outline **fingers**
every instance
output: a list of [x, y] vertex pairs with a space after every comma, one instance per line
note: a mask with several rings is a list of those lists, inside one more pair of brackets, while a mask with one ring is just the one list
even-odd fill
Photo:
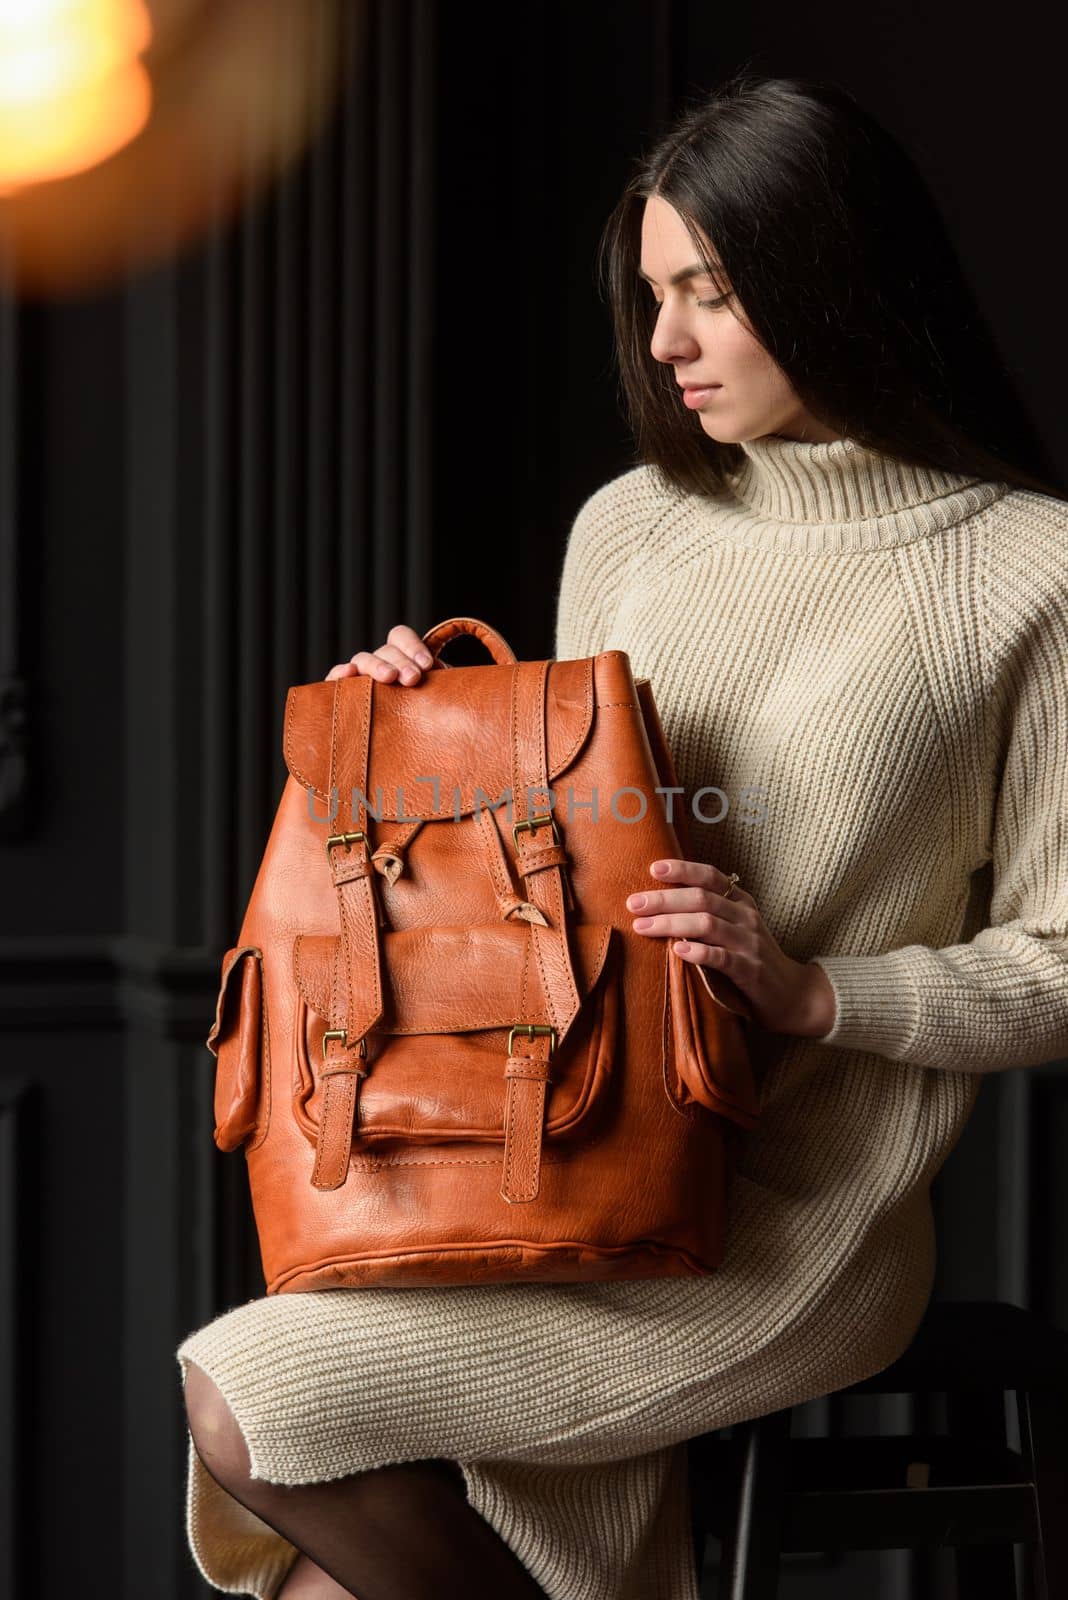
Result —
[[626, 908], [637, 915], [631, 926], [635, 932], [656, 937], [690, 938], [718, 945], [726, 941], [736, 945], [739, 939], [755, 932], [758, 916], [753, 900], [736, 886], [730, 898], [725, 897], [730, 885], [729, 876], [710, 864], [669, 858], [650, 864], [650, 871], [659, 866], [668, 870], [654, 874], [660, 883], [673, 883], [672, 887], [636, 891], [627, 898]]
[[[664, 858], [650, 863], [650, 872], [658, 881], [666, 883], [680, 883], [705, 887], [717, 893], [724, 893], [730, 884], [730, 875], [709, 863], [688, 861], [675, 858]], [[738, 885], [732, 898], [742, 895], [746, 892]]]
[[717, 896], [731, 895], [726, 903], [732, 905], [746, 905], [755, 911], [756, 905], [751, 895], [739, 884], [731, 884], [731, 875], [708, 863], [688, 861], [676, 858], [664, 858], [651, 863], [649, 870], [652, 876], [661, 883], [700, 888]]
[[627, 909], [646, 916], [671, 913], [702, 912], [713, 914], [725, 922], [743, 924], [750, 920], [750, 908], [744, 905], [735, 897], [728, 899], [710, 890], [693, 886], [682, 886], [675, 889], [637, 892], [628, 896], [626, 903]]
[[417, 662], [422, 655], [428, 657], [424, 665], [430, 665], [430, 654], [420, 634], [408, 625], [398, 623], [387, 632], [387, 643], [400, 648], [408, 656]]
[[[383, 681], [391, 681], [397, 675], [403, 683], [414, 683], [421, 677], [421, 665], [414, 656], [392, 643], [387, 643], [378, 647], [374, 653], [360, 652], [356, 663], [361, 664], [360, 657], [365, 658], [373, 667], [374, 675], [381, 677]], [[390, 668], [396, 669], [392, 674]]]
[[759, 969], [759, 962], [750, 952], [735, 950], [716, 944], [711, 945], [701, 941], [683, 941], [673, 941], [671, 948], [683, 959], [696, 966], [710, 967], [724, 974], [748, 997], [749, 992], [757, 980]]
[[653, 937], [672, 937], [682, 939], [693, 939], [712, 944], [728, 944], [733, 948], [741, 949], [743, 944], [751, 941], [752, 935], [745, 925], [707, 910], [664, 913], [639, 916], [632, 922], [634, 932]]
[[432, 666], [433, 658], [419, 634], [406, 624], [398, 624], [389, 630], [387, 642], [373, 651], [357, 651], [347, 662], [337, 663], [326, 675], [326, 682], [353, 675], [366, 675], [383, 682], [399, 682], [404, 685], [413, 685], [421, 681], [422, 671]]

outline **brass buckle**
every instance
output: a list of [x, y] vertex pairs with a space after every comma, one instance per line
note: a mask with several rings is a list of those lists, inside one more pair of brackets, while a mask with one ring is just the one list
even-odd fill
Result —
[[[329, 1030], [324, 1033], [322, 1039], [322, 1052], [325, 1059], [327, 1055], [327, 1040], [332, 1039], [340, 1039], [348, 1049], [347, 1030], [342, 1030]], [[360, 1058], [366, 1058], [366, 1039], [363, 1037], [358, 1040], [356, 1045], [357, 1053]]]
[[331, 847], [336, 844], [344, 843], [347, 849], [354, 841], [361, 840], [369, 844], [367, 836], [362, 830], [342, 833], [337, 835], [329, 836], [325, 842], [325, 847], [328, 858]]
[[556, 1031], [553, 1026], [524, 1023], [513, 1025], [509, 1032], [508, 1039], [508, 1056], [513, 1055], [512, 1047], [515, 1034], [525, 1032], [530, 1041], [537, 1035], [551, 1035], [549, 1053], [551, 1057], [556, 1047]]
[[553, 842], [558, 845], [561, 843], [554, 816], [550, 813], [534, 814], [531, 818], [514, 824], [512, 829], [513, 835], [513, 842], [518, 852], [518, 841], [517, 834], [520, 829], [527, 829], [533, 832], [539, 827], [547, 823], [550, 825]]

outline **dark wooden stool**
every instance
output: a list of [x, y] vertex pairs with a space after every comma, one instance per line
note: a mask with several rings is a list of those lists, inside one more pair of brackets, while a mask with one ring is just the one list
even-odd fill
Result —
[[[954, 1547], [960, 1600], [1010, 1600], [1017, 1595], [1013, 1543], [1029, 1546], [1036, 1600], [1068, 1600], [1068, 1334], [1015, 1306], [998, 1302], [932, 1302], [908, 1350], [886, 1370], [837, 1393], [945, 1395], [948, 1431], [945, 1435], [790, 1439], [792, 1408], [735, 1426], [728, 1439], [712, 1433], [689, 1441], [695, 1552], [700, 1573], [707, 1531], [723, 1540], [718, 1600], [775, 1600], [781, 1552]], [[1022, 1448], [1011, 1449], [1006, 1438], [1004, 1393], [1014, 1394]]]

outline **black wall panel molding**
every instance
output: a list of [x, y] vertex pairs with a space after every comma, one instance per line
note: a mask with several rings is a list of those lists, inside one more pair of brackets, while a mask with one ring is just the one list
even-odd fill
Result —
[[19, 305], [0, 283], [0, 839], [15, 839], [25, 828], [28, 797], [27, 747], [27, 693], [21, 647], [22, 634], [20, 545], [22, 533], [19, 511], [19, 424], [18, 409]]
[[34, 1489], [28, 1396], [38, 1375], [34, 1357], [40, 1315], [35, 1254], [38, 1241], [30, 1195], [31, 1170], [39, 1159], [37, 1094], [31, 1080], [14, 1078], [0, 1083], [0, 1595], [13, 1596], [30, 1593], [30, 1533], [40, 1509]]

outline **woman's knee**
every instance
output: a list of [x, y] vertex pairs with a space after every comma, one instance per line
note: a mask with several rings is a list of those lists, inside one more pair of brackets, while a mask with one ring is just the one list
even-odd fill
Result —
[[199, 1456], [212, 1476], [225, 1487], [231, 1489], [249, 1484], [249, 1454], [244, 1437], [229, 1405], [216, 1385], [204, 1370], [192, 1361], [188, 1361], [185, 1380], [184, 1397], [189, 1429]]

